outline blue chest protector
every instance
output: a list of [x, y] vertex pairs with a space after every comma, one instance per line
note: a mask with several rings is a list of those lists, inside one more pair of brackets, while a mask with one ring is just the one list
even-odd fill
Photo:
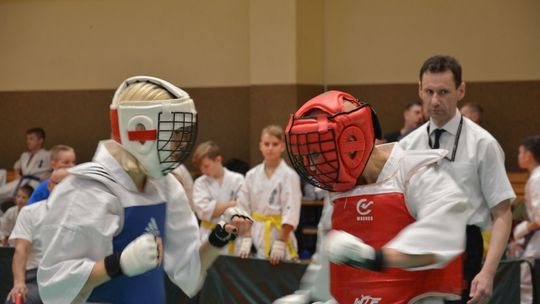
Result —
[[[134, 277], [120, 276], [109, 281], [95, 288], [89, 298], [87, 302], [108, 303], [112, 303], [116, 304], [125, 303], [165, 303], [164, 272], [162, 263], [158, 268]], [[122, 251], [130, 242], [146, 232], [155, 234], [159, 234], [164, 242], [166, 207], [166, 202], [148, 206], [136, 206], [124, 208], [124, 227], [120, 234], [113, 238], [113, 251], [116, 252]]]

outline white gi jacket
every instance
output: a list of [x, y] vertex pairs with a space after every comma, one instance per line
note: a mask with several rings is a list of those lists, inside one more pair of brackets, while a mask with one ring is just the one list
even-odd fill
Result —
[[194, 211], [195, 211], [199, 219], [202, 221], [200, 231], [201, 240], [206, 240], [213, 228], [209, 228], [209, 224], [216, 225], [219, 221], [220, 217], [212, 218], [212, 215], [215, 209], [217, 203], [234, 200], [236, 200], [241, 187], [244, 181], [244, 177], [242, 174], [230, 171], [224, 167], [224, 174], [221, 185], [217, 180], [209, 176], [203, 175], [196, 179], [194, 183], [193, 192]]
[[[165, 202], [166, 212], [163, 267], [170, 279], [188, 295], [193, 296], [200, 284], [201, 263], [199, 256], [200, 243], [196, 218], [189, 206], [186, 196], [179, 182], [171, 174], [159, 179], [148, 179], [144, 191], [139, 193], [133, 181], [106, 149], [104, 144], [118, 144], [110, 140], [99, 143], [93, 162], [80, 165], [70, 170], [71, 175], [55, 188], [47, 202], [49, 210], [42, 224], [39, 236], [47, 247], [38, 270], [38, 281], [41, 295], [45, 303], [83, 303], [90, 294], [79, 294], [96, 262], [102, 260], [113, 252], [113, 238], [124, 230], [124, 209], [139, 206], [152, 206]], [[151, 229], [150, 223], [143, 222], [139, 224]]]
[[[297, 173], [284, 162], [282, 159], [271, 178], [267, 177], [264, 170], [264, 162], [258, 165], [247, 172], [245, 181], [240, 191], [238, 198], [239, 206], [254, 217], [254, 222], [252, 226], [252, 237], [253, 243], [257, 251], [257, 257], [261, 258], [265, 258], [273, 243], [278, 238], [279, 233], [275, 225], [271, 225], [269, 249], [265, 244], [265, 222], [257, 220], [258, 215], [271, 216], [281, 216], [281, 225], [288, 224], [296, 229], [299, 221], [301, 202], [301, 192], [300, 179]], [[289, 242], [295, 254], [297, 250], [297, 240], [292, 232], [289, 237]], [[286, 250], [286, 259], [292, 258], [290, 250]]]

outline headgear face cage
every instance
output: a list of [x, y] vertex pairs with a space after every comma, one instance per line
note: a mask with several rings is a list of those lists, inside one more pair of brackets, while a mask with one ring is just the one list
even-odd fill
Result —
[[[287, 150], [293, 166], [303, 179], [317, 187], [331, 191], [345, 191], [354, 188], [358, 177], [362, 174], [374, 146], [375, 138], [381, 138], [380, 127], [375, 113], [369, 104], [360, 102], [350, 94], [338, 91], [329, 91], [314, 98], [305, 103], [295, 114], [291, 115], [286, 131]], [[344, 107], [345, 100], [357, 105], [355, 109], [345, 112]]]
[[[173, 170], [183, 161], [187, 158], [195, 143], [197, 130], [197, 113], [193, 101], [187, 93], [166, 81], [157, 78], [144, 76], [136, 76], [128, 79], [122, 83], [115, 93], [110, 109], [110, 114], [113, 139], [117, 141], [141, 163], [151, 177], [158, 178]], [[164, 100], [138, 101], [123, 101], [119, 103], [119, 97], [129, 86], [139, 82], [146, 82], [156, 85], [166, 91], [175, 98]]]

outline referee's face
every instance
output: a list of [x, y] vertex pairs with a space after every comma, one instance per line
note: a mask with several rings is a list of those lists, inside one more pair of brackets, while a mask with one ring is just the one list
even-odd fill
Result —
[[440, 128], [456, 115], [457, 103], [464, 97], [465, 91], [465, 84], [462, 83], [456, 88], [451, 70], [439, 73], [435, 73], [427, 72], [422, 75], [422, 79], [419, 83], [419, 95], [423, 102], [428, 114]]

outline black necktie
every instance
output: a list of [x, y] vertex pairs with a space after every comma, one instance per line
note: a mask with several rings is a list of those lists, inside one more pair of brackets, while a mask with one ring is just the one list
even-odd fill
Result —
[[435, 139], [434, 144], [432, 148], [434, 149], [438, 149], [440, 146], [440, 140], [441, 134], [445, 132], [445, 130], [443, 129], [435, 129], [434, 131], [435, 135]]

